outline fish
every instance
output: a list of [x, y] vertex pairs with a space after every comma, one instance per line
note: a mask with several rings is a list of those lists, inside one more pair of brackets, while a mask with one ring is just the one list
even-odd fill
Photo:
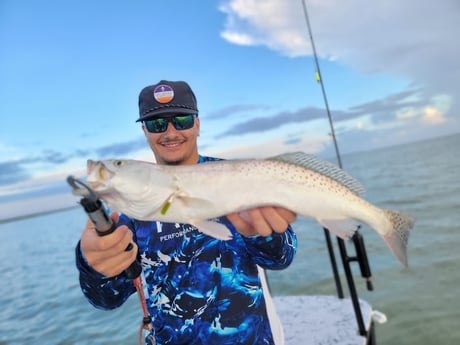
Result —
[[363, 223], [375, 230], [383, 239], [395, 256], [404, 266], [408, 267], [407, 248], [409, 234], [415, 223], [414, 218], [408, 213], [379, 207], [362, 198], [365, 190], [362, 184], [348, 173], [334, 164], [313, 155], [300, 152], [291, 152], [264, 159], [221, 160], [192, 165], [162, 165], [144, 161], [125, 159], [87, 160], [87, 182], [96, 195], [107, 203], [109, 208], [138, 220], [191, 224], [202, 232], [221, 240], [230, 240], [232, 236], [228, 228], [216, 221], [218, 217], [262, 206], [272, 206], [286, 208], [302, 216], [313, 218], [322, 226], [341, 238], [348, 240]]

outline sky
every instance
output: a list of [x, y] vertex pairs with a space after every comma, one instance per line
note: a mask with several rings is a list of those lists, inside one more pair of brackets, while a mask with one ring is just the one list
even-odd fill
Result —
[[[140, 90], [163, 79], [188, 81], [197, 96], [201, 122], [200, 153], [225, 158], [262, 158], [299, 150], [325, 157], [334, 157], [334, 147], [321, 86], [315, 78], [316, 67], [301, 0], [168, 0], [100, 1], [78, 0], [0, 0], [0, 210], [0, 219], [77, 202], [64, 179], [69, 175], [84, 176], [87, 159], [122, 158], [154, 160], [138, 122], [137, 100]], [[399, 1], [377, 0], [305, 0], [324, 86], [340, 151], [344, 153], [412, 142], [460, 132], [460, 48], [457, 41], [460, 30], [460, 3], [456, 0], [411, 0]]]

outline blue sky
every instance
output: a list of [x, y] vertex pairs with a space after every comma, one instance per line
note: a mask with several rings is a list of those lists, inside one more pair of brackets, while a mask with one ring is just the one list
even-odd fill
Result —
[[[32, 211], [44, 205], [62, 205], [72, 198], [64, 178], [70, 174], [82, 175], [88, 158], [122, 158], [153, 159], [136, 119], [138, 93], [143, 87], [163, 79], [188, 81], [197, 95], [202, 128], [199, 143], [201, 153], [229, 158], [264, 157], [290, 151], [300, 150], [328, 157], [333, 156], [333, 146], [320, 86], [315, 80], [315, 67], [303, 12], [301, 0], [238, 0], [216, 1], [203, 0], [69, 1], [47, 0], [40, 1], [2, 0], [0, 4], [0, 200], [4, 217], [14, 215], [22, 208]], [[349, 152], [408, 142], [460, 132], [459, 109], [460, 49], [456, 43], [460, 25], [460, 8], [456, 0], [436, 2], [426, 0], [376, 1], [306, 0], [324, 82], [341, 152]]]

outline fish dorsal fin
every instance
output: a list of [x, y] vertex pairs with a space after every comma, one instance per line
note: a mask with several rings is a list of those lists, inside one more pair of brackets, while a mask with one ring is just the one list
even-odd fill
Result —
[[300, 166], [314, 171], [328, 177], [345, 186], [357, 195], [361, 195], [365, 193], [365, 189], [361, 183], [338, 166], [328, 161], [319, 158], [313, 155], [307, 154], [303, 152], [292, 152], [272, 157], [267, 160], [279, 161]]

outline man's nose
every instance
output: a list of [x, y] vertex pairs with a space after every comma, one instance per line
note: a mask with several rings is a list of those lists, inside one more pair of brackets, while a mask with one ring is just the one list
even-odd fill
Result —
[[165, 132], [166, 133], [176, 133], [177, 131], [174, 126], [172, 122], [170, 122], [172, 121], [168, 122], [167, 128]]

